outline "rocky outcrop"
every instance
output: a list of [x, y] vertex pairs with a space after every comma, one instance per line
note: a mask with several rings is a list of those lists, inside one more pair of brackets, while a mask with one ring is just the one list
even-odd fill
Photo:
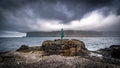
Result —
[[14, 61], [12, 58], [8, 58], [10, 59], [6, 61], [0, 63], [0, 68], [120, 68], [120, 66], [118, 65], [111, 64], [99, 62], [90, 60], [91, 59], [87, 59], [79, 56], [74, 56], [72, 57], [68, 56], [70, 57], [66, 56], [55, 55], [45, 56], [41, 57], [39, 54], [29, 53], [18, 52], [17, 54], [16, 52], [12, 54], [15, 55], [13, 56], [17, 55], [14, 59]]
[[42, 48], [46, 56], [47, 55], [56, 55], [54, 54], [58, 55], [69, 56], [84, 56], [88, 54], [88, 52], [86, 48], [85, 49], [85, 44], [81, 41], [74, 39], [71, 40], [67, 39], [62, 40], [58, 39], [57, 40], [51, 41], [52, 40], [44, 41], [42, 44]]
[[100, 53], [104, 56], [114, 58], [120, 59], [120, 45], [112, 45], [108, 48], [106, 48], [98, 50], [99, 52], [100, 50]]
[[[119, 49], [119, 47], [113, 46], [112, 46], [109, 48], [99, 50], [100, 52], [98, 53], [97, 51], [95, 52], [90, 51], [85, 48], [85, 44], [81, 41], [74, 39], [68, 40], [70, 39], [66, 39], [62, 40], [58, 39], [57, 40], [51, 41], [52, 40], [45, 41], [41, 44], [43, 45], [41, 46], [30, 47], [26, 45], [22, 45], [17, 51], [6, 52], [4, 53], [0, 53], [0, 68], [32, 68], [64, 68], [107, 68], [105, 67], [112, 68], [120, 68], [120, 62], [117, 58], [116, 60], [112, 58], [108, 57], [102, 54], [108, 54], [109, 51], [109, 55], [112, 55], [112, 50], [113, 52], [115, 47], [115, 49]], [[117, 53], [116, 50], [115, 52]]]
[[38, 46], [30, 47], [27, 45], [21, 45], [21, 47], [15, 51], [24, 52], [36, 51], [42, 51], [42, 50], [41, 46]]
[[110, 45], [111, 52], [111, 56], [114, 58], [120, 59], [120, 45], [112, 45], [111, 47]]
[[88, 51], [85, 47], [85, 46], [84, 42], [80, 41], [76, 39], [70, 39], [72, 40], [66, 39], [63, 40], [57, 39], [53, 41], [51, 40], [44, 41], [42, 44], [42, 46], [40, 46], [30, 47], [26, 45], [22, 45], [18, 50], [17, 48], [17, 51], [22, 52], [38, 51], [42, 51], [45, 53], [42, 55], [56, 55], [71, 56], [84, 56], [88, 55]]

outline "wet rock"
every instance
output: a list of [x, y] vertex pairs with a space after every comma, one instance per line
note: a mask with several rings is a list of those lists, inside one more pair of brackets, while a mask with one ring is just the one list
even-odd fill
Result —
[[108, 48], [106, 48], [98, 50], [99, 52], [100, 50], [100, 52], [103, 56], [108, 57], [120, 59], [120, 45], [112, 45]]
[[29, 48], [27, 45], [23, 45], [18, 49], [17, 50], [17, 51], [21, 51], [26, 50]]
[[71, 40], [67, 39], [62, 40], [58, 39], [57, 40], [51, 41], [52, 40], [44, 41], [42, 44], [42, 48], [45, 53], [45, 55], [51, 55], [55, 54], [58, 55], [71, 56], [78, 56], [76, 55], [82, 56], [87, 55], [87, 51], [88, 52], [86, 48], [85, 49], [85, 44], [81, 41], [74, 39]]
[[100, 49], [96, 51], [97, 53], [101, 54], [106, 57], [111, 57], [111, 49], [109, 48], [103, 48], [105, 49]]
[[112, 45], [111, 47], [110, 45], [111, 51], [111, 55], [113, 58], [117, 58], [120, 59], [120, 45]]
[[120, 48], [120, 45], [111, 45], [110, 48]]

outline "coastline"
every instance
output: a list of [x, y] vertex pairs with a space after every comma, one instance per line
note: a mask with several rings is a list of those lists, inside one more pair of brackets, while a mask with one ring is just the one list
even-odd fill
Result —
[[[0, 67], [7, 68], [9, 66], [11, 68], [22, 68], [20, 67], [25, 68], [47, 68], [45, 67], [54, 68], [62, 68], [60, 67], [69, 68], [77, 68], [75, 67], [82, 68], [107, 68], [105, 67], [114, 68], [120, 68], [120, 61], [115, 61], [118, 59], [107, 57], [109, 56], [103, 55], [103, 54], [106, 51], [104, 50], [95, 51], [90, 51], [83, 48], [86, 51], [83, 51], [83, 52], [88, 55], [83, 55], [83, 53], [77, 56], [75, 55], [69, 54], [71, 55], [66, 54], [67, 53], [69, 53], [65, 51], [66, 53], [64, 54], [67, 55], [66, 56], [59, 54], [55, 53], [57, 54], [50, 53], [50, 55], [44, 55], [45, 53], [41, 47], [42, 46], [30, 47], [26, 46], [24, 47], [20, 46], [24, 49], [22, 51], [20, 47], [17, 51], [15, 51], [5, 52], [0, 54]], [[74, 54], [73, 48], [72, 47], [72, 52], [70, 52]], [[49, 53], [48, 50], [47, 53]], [[74, 44], [76, 44], [75, 42]], [[101, 52], [103, 51], [104, 51], [104, 52]], [[43, 44], [42, 45], [43, 47]], [[45, 45], [46, 47], [46, 44]], [[107, 55], [107, 52], [106, 53]], [[11, 63], [12, 62], [14, 63]]]

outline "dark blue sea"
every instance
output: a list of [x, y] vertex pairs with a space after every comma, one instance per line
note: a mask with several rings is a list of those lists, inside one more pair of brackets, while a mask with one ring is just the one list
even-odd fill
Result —
[[[24, 37], [22, 38], [18, 37], [20, 38], [14, 37], [15, 38], [8, 37], [10, 38], [0, 38], [0, 52], [9, 51], [18, 49], [20, 46], [24, 44], [30, 46], [41, 46], [42, 42], [46, 40], [49, 40], [60, 39], [60, 37]], [[110, 46], [113, 45], [120, 45], [120, 37], [65, 37], [65, 39], [76, 39], [80, 40], [84, 42], [86, 46], [86, 48], [93, 51], [101, 48], [105, 48]]]

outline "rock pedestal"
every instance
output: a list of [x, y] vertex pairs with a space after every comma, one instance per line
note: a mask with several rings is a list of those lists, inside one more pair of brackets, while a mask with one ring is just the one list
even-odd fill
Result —
[[67, 39], [62, 40], [58, 39], [57, 40], [51, 41], [52, 40], [44, 41], [42, 44], [42, 48], [44, 52], [45, 55], [57, 55], [70, 56], [83, 56], [87, 55], [88, 52], [86, 48], [85, 49], [85, 44], [81, 41], [74, 39], [71, 40]]

